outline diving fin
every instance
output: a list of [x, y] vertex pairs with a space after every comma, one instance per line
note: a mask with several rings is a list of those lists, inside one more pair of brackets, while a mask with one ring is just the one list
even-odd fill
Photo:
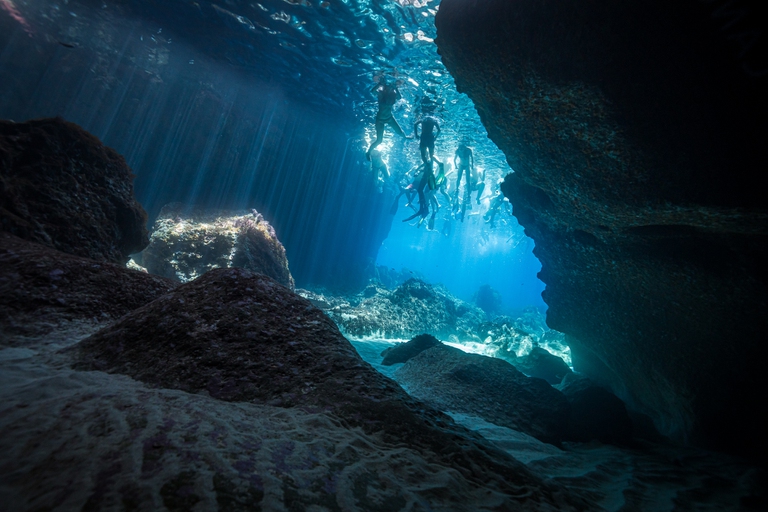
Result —
[[420, 212], [417, 212], [411, 216], [407, 218], [402, 220], [402, 222], [408, 222], [412, 220], [420, 215]]

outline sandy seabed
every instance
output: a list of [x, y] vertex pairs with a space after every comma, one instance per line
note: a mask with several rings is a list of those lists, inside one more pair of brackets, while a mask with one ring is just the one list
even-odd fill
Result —
[[258, 509], [274, 511], [291, 510], [293, 501], [304, 510], [417, 510], [439, 502], [447, 510], [451, 502], [476, 503], [480, 510], [504, 502], [505, 498], [490, 491], [470, 488], [456, 470], [428, 463], [412, 449], [381, 444], [358, 429], [346, 427], [330, 415], [245, 403], [229, 403], [175, 390], [152, 389], [126, 376], [70, 370], [61, 360], [23, 348], [0, 349], [0, 502], [7, 511], [51, 509], [61, 510], [102, 509], [175, 510]]
[[[328, 414], [245, 403], [222, 402], [203, 395], [149, 387], [127, 376], [91, 371], [74, 371], [52, 342], [38, 349], [8, 348], [0, 350], [0, 500], [3, 510], [304, 510], [308, 511], [431, 510], [459, 511], [504, 509], [510, 497], [470, 483], [456, 469], [429, 462], [421, 453], [405, 445], [392, 446]], [[763, 473], [727, 456], [695, 449], [649, 444], [634, 450], [596, 443], [566, 444], [563, 450], [523, 434], [468, 415], [451, 414], [455, 421], [486, 438], [550, 483], [566, 489], [594, 506], [588, 510], [700, 510], [723, 511], [750, 510], [743, 501], [758, 490]], [[533, 510], [556, 510], [540, 502]]]

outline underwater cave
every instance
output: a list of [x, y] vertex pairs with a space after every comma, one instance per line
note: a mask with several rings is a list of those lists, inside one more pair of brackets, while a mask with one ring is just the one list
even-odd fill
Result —
[[0, 502], [5, 510], [136, 509], [201, 510], [611, 510], [765, 510], [767, 451], [763, 367], [768, 355], [768, 193], [759, 169], [768, 168], [768, 55], [765, 14], [756, 0], [652, 1], [464, 0], [0, 0]]

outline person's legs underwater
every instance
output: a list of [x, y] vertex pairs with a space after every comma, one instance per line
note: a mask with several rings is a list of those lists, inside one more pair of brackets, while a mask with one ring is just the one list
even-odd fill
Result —
[[459, 165], [458, 170], [458, 175], [456, 183], [456, 188], [454, 200], [454, 211], [458, 211], [460, 203], [459, 198], [461, 182], [462, 177], [466, 169], [467, 178], [466, 179], [468, 187], [469, 173], [469, 169], [462, 165]]
[[385, 120], [385, 124], [388, 124], [395, 132], [396, 133], [405, 138], [408, 138], [403, 131], [395, 119], [393, 115], [389, 119]]
[[478, 205], [482, 202], [480, 200], [485, 188], [485, 182], [481, 180], [476, 186], [477, 189], [476, 202]]
[[382, 142], [383, 138], [383, 134], [385, 123], [377, 118], [375, 124], [376, 138], [371, 144], [368, 149], [366, 153], [366, 157], [369, 161], [371, 158], [371, 154], [372, 150], [376, 148]]

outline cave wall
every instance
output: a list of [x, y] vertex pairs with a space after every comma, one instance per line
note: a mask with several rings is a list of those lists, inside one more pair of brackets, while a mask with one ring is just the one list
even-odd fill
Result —
[[357, 126], [357, 121], [323, 112], [290, 98], [277, 83], [270, 83], [267, 68], [260, 78], [241, 73], [223, 63], [204, 58], [193, 49], [170, 41], [175, 35], [166, 30], [161, 35], [150, 21], [126, 19], [124, 26], [75, 24], [70, 28], [72, 45], [67, 46], [40, 31], [31, 33], [8, 17], [0, 17], [0, 119], [24, 120], [58, 116], [80, 125], [123, 156], [135, 175], [135, 195], [149, 215], [150, 225], [164, 205], [171, 202], [194, 203], [206, 208], [257, 209], [273, 225], [288, 254], [291, 269], [298, 286], [361, 287], [392, 221], [387, 212], [390, 202], [377, 193], [361, 148], [350, 143], [349, 131]]
[[768, 197], [761, 169], [768, 168], [766, 88], [768, 72], [764, 18], [757, 2], [561, 1], [551, 0], [443, 0], [436, 19], [439, 51], [459, 90], [471, 97], [492, 140], [502, 149], [515, 172], [507, 176], [502, 188], [527, 234], [535, 240], [550, 327], [569, 334], [576, 369], [610, 385], [634, 407], [650, 413], [663, 433], [690, 442], [758, 457], [765, 455], [762, 379], [768, 329], [766, 254], [768, 247]]

